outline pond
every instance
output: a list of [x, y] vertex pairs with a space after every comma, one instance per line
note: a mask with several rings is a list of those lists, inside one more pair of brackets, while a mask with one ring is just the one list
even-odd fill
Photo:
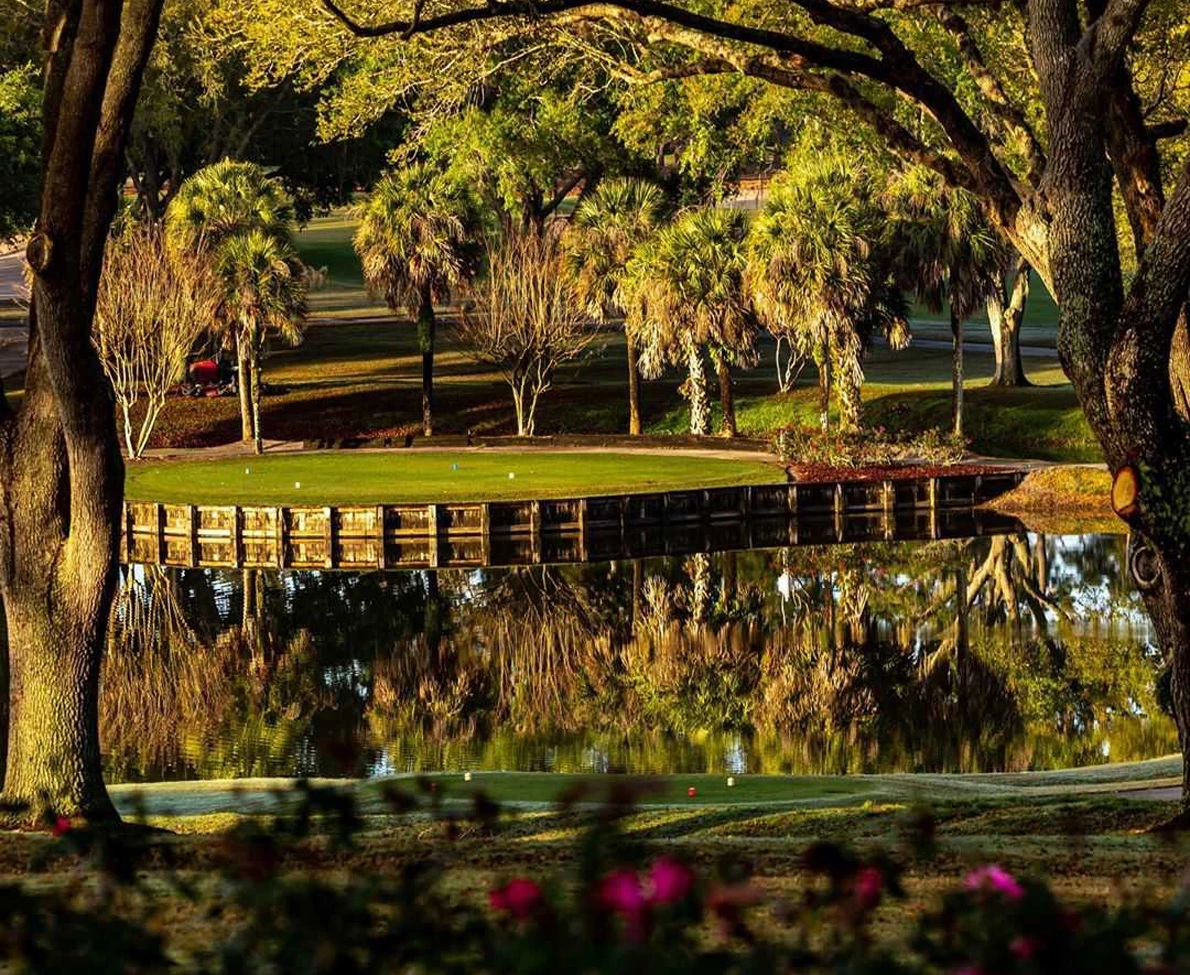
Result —
[[735, 551], [566, 565], [372, 572], [124, 568], [103, 674], [101, 731], [108, 781], [303, 775], [352, 776], [462, 769], [575, 771], [813, 773], [1024, 770], [1149, 758], [1177, 751], [1176, 730], [1162, 709], [1162, 663], [1141, 604], [1124, 576], [1125, 538], [1111, 535], [1041, 535], [1020, 529], [989, 536], [917, 542], [873, 542]]

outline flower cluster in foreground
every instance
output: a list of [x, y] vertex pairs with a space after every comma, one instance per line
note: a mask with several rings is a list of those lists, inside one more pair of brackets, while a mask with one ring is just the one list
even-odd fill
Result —
[[[488, 887], [486, 902], [461, 895], [449, 868], [435, 861], [444, 849], [468, 870], [462, 827], [487, 835], [505, 826], [496, 804], [477, 796], [470, 814], [445, 806], [442, 793], [425, 785], [422, 800], [391, 788], [384, 795], [394, 813], [427, 812], [444, 826], [443, 838], [397, 863], [343, 872], [328, 853], [360, 846], [360, 824], [351, 795], [303, 784], [301, 807], [273, 820], [249, 822], [223, 835], [207, 852], [221, 883], [194, 882], [194, 870], [171, 870], [177, 844], [148, 830], [106, 831], [50, 816], [44, 869], [58, 856], [72, 857], [98, 874], [79, 882], [0, 887], [0, 970], [39, 972], [349, 975], [466, 973], [704, 975], [762, 972], [860, 975], [1163, 975], [1190, 970], [1190, 890], [1160, 904], [1130, 903], [1113, 909], [1062, 904], [1047, 883], [990, 863], [956, 873], [948, 891], [926, 894], [927, 908], [906, 906], [900, 864], [876, 850], [859, 855], [843, 845], [817, 841], [771, 876], [755, 876], [749, 864], [727, 854], [709, 861], [705, 849], [643, 841], [620, 826], [631, 809], [630, 795], [587, 813], [589, 823], [573, 854], [547, 870], [517, 872]], [[162, 920], [178, 915], [181, 902], [190, 903], [206, 937], [183, 936]], [[924, 813], [915, 824], [917, 856], [928, 856], [933, 822]]]

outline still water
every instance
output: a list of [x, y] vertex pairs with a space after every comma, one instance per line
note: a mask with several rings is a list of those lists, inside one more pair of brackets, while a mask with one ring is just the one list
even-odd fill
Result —
[[125, 567], [102, 680], [101, 733], [109, 781], [288, 775], [351, 776], [467, 768], [505, 770], [806, 773], [1023, 770], [1148, 758], [1176, 751], [1176, 731], [1162, 709], [1161, 660], [1138, 597], [1124, 579], [1124, 537], [1018, 533], [944, 541], [829, 545], [560, 566], [362, 573]]

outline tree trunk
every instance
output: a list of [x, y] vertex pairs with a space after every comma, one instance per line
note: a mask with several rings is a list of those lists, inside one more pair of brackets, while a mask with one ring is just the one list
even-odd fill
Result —
[[263, 440], [261, 422], [261, 405], [262, 387], [261, 366], [259, 344], [253, 341], [249, 366], [251, 386], [251, 433], [254, 446], [254, 453], [258, 455], [263, 454]]
[[626, 330], [626, 342], [628, 373], [629, 424], [629, 436], [638, 436], [642, 435], [642, 422], [640, 400], [640, 383], [638, 359], [638, 353], [634, 337]]
[[6, 428], [1, 520], [7, 523], [11, 546], [3, 579], [3, 598], [8, 646], [8, 736], [1, 802], [15, 811], [0, 815], [0, 822], [44, 821], [47, 814], [105, 819], [116, 817], [102, 780], [98, 724], [98, 677], [116, 575], [119, 514], [124, 480], [112, 405], [97, 420], [108, 428], [107, 442], [94, 445], [95, 457], [83, 458], [78, 448], [68, 453], [36, 331], [39, 327], [36, 296], [25, 400], [20, 414]]
[[700, 436], [709, 435], [709, 403], [706, 386], [705, 364], [701, 348], [695, 342], [687, 342], [687, 356], [688, 376], [686, 384], [686, 394], [690, 404], [690, 434]]
[[829, 430], [830, 422], [830, 402], [832, 379], [832, 358], [828, 347], [818, 365], [819, 375], [820, 399], [820, 421], [821, 429], [825, 432]]
[[1018, 269], [1012, 278], [1007, 297], [997, 294], [989, 298], [986, 304], [995, 356], [995, 373], [989, 385], [1000, 387], [1021, 387], [1030, 385], [1023, 368], [1020, 346], [1020, 329], [1029, 291], [1029, 269], [1025, 266]]
[[418, 334], [419, 344], [422, 354], [422, 412], [424, 436], [429, 437], [433, 436], [433, 384], [436, 320], [432, 302], [432, 297], [428, 289], [424, 289], [420, 297], [418, 317]]
[[963, 368], [963, 321], [957, 316], [952, 308], [950, 316], [952, 339], [952, 429], [953, 435], [960, 438], [963, 434], [963, 395], [964, 391]]
[[246, 442], [252, 441], [254, 434], [254, 428], [251, 409], [250, 368], [249, 352], [245, 347], [246, 343], [242, 334], [237, 337], [236, 343], [237, 365], [237, 386], [240, 404], [242, 440]]
[[720, 434], [725, 437], [732, 438], [736, 437], [738, 433], [733, 392], [733, 382], [729, 364], [725, 356], [719, 355], [716, 362], [722, 416]]

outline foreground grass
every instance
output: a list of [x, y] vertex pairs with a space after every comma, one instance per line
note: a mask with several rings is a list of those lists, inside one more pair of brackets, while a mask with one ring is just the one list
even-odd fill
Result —
[[440, 502], [565, 497], [784, 481], [785, 473], [778, 465], [748, 459], [730, 460], [671, 454], [459, 450], [447, 451], [414, 451], [310, 453], [196, 462], [169, 462], [129, 465], [125, 490], [129, 499], [192, 503], [341, 504]]
[[[1016, 874], [1049, 877], [1059, 896], [1073, 903], [1110, 903], [1141, 895], [1166, 896], [1179, 885], [1185, 863], [1185, 845], [1147, 832], [1170, 816], [1172, 804], [1121, 798], [1115, 792], [1125, 783], [1158, 783], [1180, 774], [1180, 758], [1149, 762], [1060, 772], [1001, 776], [739, 777], [732, 788], [719, 776], [592, 776], [602, 790], [575, 791], [587, 778], [545, 774], [477, 773], [468, 784], [457, 774], [345, 784], [363, 815], [355, 844], [343, 849], [317, 838], [286, 854], [285, 868], [333, 880], [366, 873], [397, 875], [410, 863], [429, 861], [441, 870], [451, 900], [483, 905], [489, 888], [511, 876], [574, 879], [579, 853], [577, 841], [597, 813], [588, 805], [557, 806], [550, 801], [563, 791], [578, 799], [606, 798], [608, 786], [635, 793], [642, 805], [622, 822], [622, 830], [649, 855], [677, 851], [707, 873], [725, 856], [748, 864], [758, 891], [771, 898], [797, 898], [811, 881], [801, 857], [808, 844], [823, 838], [844, 842], [866, 855], [884, 851], [905, 864], [906, 901], [885, 903], [877, 917], [877, 936], [902, 937], [916, 912], [933, 905], [974, 866], [995, 861]], [[114, 798], [126, 816], [143, 807], [150, 823], [176, 831], [167, 859], [212, 899], [220, 895], [216, 870], [235, 849], [223, 836], [233, 827], [264, 821], [296, 804], [292, 782], [251, 781], [115, 787]], [[0, 847], [0, 880], [21, 879], [41, 887], [78, 882], [68, 861], [52, 873], [29, 874], [34, 858], [52, 841], [43, 836], [10, 836]], [[214, 930], [235, 920], [174, 898], [160, 913], [160, 922], [181, 950], [205, 944]], [[473, 791], [479, 790], [507, 805], [497, 821], [486, 827], [460, 817]], [[381, 797], [386, 786], [420, 798], [422, 811], [396, 816]], [[909, 840], [921, 838], [923, 822], [930, 822], [936, 851], [931, 858], [914, 858]], [[142, 872], [152, 886], [159, 863]], [[692, 784], [698, 792], [692, 800], [684, 792]], [[451, 821], [429, 812], [435, 805]]]

